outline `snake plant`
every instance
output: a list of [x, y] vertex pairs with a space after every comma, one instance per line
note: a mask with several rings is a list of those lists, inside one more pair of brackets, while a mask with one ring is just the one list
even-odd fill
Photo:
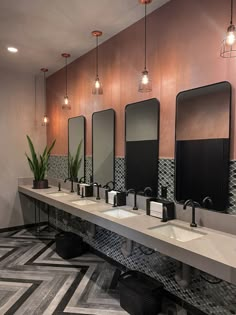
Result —
[[80, 153], [82, 144], [82, 140], [81, 140], [77, 148], [75, 156], [72, 156], [70, 152], [69, 153], [69, 177], [72, 178], [76, 178], [78, 177], [78, 173], [81, 166], [82, 158], [80, 158]]
[[41, 154], [37, 155], [35, 151], [34, 145], [33, 145], [32, 141], [28, 135], [27, 134], [27, 138], [30, 150], [31, 155], [31, 159], [25, 152], [30, 168], [34, 175], [34, 179], [37, 181], [41, 181], [44, 180], [46, 171], [48, 166], [48, 162], [51, 151], [53, 148], [55, 144], [56, 140], [54, 140], [49, 148], [46, 146], [44, 150], [42, 156]]

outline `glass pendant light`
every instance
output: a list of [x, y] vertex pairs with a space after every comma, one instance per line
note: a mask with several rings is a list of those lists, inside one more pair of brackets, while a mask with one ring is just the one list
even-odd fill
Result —
[[62, 109], [66, 110], [70, 110], [71, 108], [71, 106], [69, 102], [69, 99], [67, 91], [67, 84], [68, 86], [67, 81], [67, 57], [68, 59], [71, 55], [67, 53], [62, 53], [62, 57], [66, 58], [65, 59], [65, 74], [66, 72], [65, 79], [65, 91], [64, 102], [62, 106]]
[[228, 26], [226, 36], [224, 40], [223, 41], [221, 49], [220, 56], [224, 58], [231, 58], [236, 57], [236, 29], [234, 24], [233, 23], [233, 0], [231, 0], [231, 14], [230, 25]]
[[94, 83], [92, 89], [92, 94], [96, 94], [101, 95], [103, 94], [103, 90], [101, 81], [99, 80], [98, 69], [98, 37], [102, 36], [102, 32], [96, 30], [92, 32], [92, 34], [95, 38], [96, 36], [96, 75]]
[[43, 73], [44, 77], [44, 103], [45, 113], [42, 119], [42, 126], [47, 126], [49, 122], [49, 119], [46, 113], [46, 72], [48, 72], [48, 69], [46, 68], [42, 68], [40, 69]]
[[142, 71], [141, 78], [138, 91], [141, 92], [148, 92], [152, 91], [152, 86], [148, 71], [146, 67], [146, 47], [147, 42], [146, 38], [147, 28], [147, 21], [146, 17], [147, 13], [147, 4], [151, 3], [153, 1], [151, 0], [140, 0], [140, 4], [144, 4], [145, 8], [144, 27], [144, 70]]

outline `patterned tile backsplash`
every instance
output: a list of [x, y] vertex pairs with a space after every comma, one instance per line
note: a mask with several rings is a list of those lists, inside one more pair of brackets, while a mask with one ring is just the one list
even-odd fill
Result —
[[66, 156], [62, 156], [52, 155], [51, 157], [50, 155], [49, 161], [48, 174], [47, 172], [48, 177], [62, 179], [64, 179], [68, 177], [68, 157]]
[[[170, 200], [174, 200], [174, 180], [175, 166], [174, 159], [159, 159], [158, 164], [159, 162], [158, 191], [161, 196], [161, 187], [166, 185], [167, 189], [167, 198]], [[67, 156], [51, 156], [49, 162], [48, 177], [55, 178], [66, 178], [68, 175], [68, 165]], [[236, 161], [230, 161], [229, 186], [229, 205], [228, 212], [236, 214]], [[125, 190], [125, 159], [121, 157], [117, 157], [115, 160], [115, 182], [116, 184], [115, 189], [120, 190]], [[92, 156], [87, 156], [85, 161], [86, 177], [86, 182], [89, 183], [90, 181], [90, 177], [92, 174]]]

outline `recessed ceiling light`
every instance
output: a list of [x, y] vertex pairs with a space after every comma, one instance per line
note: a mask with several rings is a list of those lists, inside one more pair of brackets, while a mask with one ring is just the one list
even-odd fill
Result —
[[9, 47], [7, 48], [9, 52], [13, 53], [17, 53], [18, 51], [18, 49], [14, 47]]

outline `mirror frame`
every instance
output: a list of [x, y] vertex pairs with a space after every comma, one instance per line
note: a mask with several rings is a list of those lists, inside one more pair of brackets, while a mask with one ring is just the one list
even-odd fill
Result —
[[78, 118], [82, 118], [84, 125], [83, 131], [84, 133], [84, 142], [83, 140], [84, 144], [83, 148], [84, 150], [84, 158], [83, 156], [84, 168], [83, 167], [84, 178], [86, 175], [86, 164], [85, 166], [86, 158], [86, 120], [85, 116], [81, 115], [77, 116], [76, 116], [68, 118], [68, 177], [70, 176], [69, 171], [69, 142], [70, 144], [69, 139], [69, 121], [72, 119]]
[[214, 209], [203, 208], [202, 206], [198, 207], [199, 208], [210, 211], [213, 211], [221, 213], [227, 213], [227, 210], [229, 206], [229, 179], [230, 179], [229, 175], [230, 159], [231, 143], [232, 139], [231, 135], [232, 117], [232, 86], [230, 82], [228, 81], [219, 81], [221, 82], [216, 82], [211, 84], [205, 85], [187, 90], [181, 91], [177, 94], [176, 98], [175, 115], [175, 135], [174, 164], [175, 164], [174, 171], [174, 199], [177, 204], [182, 205], [184, 204], [182, 203], [176, 199], [176, 192], [177, 180], [176, 171], [177, 165], [176, 161], [177, 151], [177, 146], [176, 135], [177, 127], [176, 129], [178, 116], [177, 111], [177, 100], [180, 94], [184, 93], [185, 92], [196, 91], [205, 87], [209, 87], [218, 85], [224, 83], [228, 84], [230, 93], [229, 98], [229, 140], [228, 161], [228, 166], [227, 164], [228, 171], [228, 181], [227, 185], [228, 193], [227, 205], [224, 210], [223, 208], [221, 211]]
[[[90, 182], [94, 182], [94, 136], [93, 138], [94, 128], [93, 122], [94, 116], [95, 114], [104, 112], [111, 111], [113, 112], [113, 124], [114, 128], [113, 133], [113, 151], [112, 149], [113, 155], [113, 164], [112, 162], [113, 170], [113, 178], [111, 179], [116, 185], [115, 178], [115, 148], [116, 144], [115, 143], [116, 125], [116, 113], [114, 109], [113, 108], [109, 108], [99, 111], [93, 112], [92, 117], [92, 154], [92, 174], [90, 180]], [[101, 184], [100, 182], [99, 184]]]
[[[133, 106], [135, 104], [144, 103], [142, 102], [154, 100], [157, 102], [157, 140], [156, 138], [157, 143], [156, 160], [157, 169], [156, 180], [157, 185], [156, 186], [156, 191], [154, 192], [152, 197], [156, 197], [158, 196], [159, 178], [158, 179], [159, 171], [159, 162], [160, 156], [159, 158], [160, 144], [160, 102], [157, 98], [153, 97], [151, 98], [132, 103], [127, 104], [125, 107], [125, 113], [124, 126], [125, 130], [124, 139], [124, 147], [125, 171], [125, 190], [127, 190], [127, 146], [126, 142], [127, 144], [126, 138], [127, 140], [127, 114], [126, 116], [127, 109], [129, 106]], [[138, 191], [136, 195], [140, 195]]]

